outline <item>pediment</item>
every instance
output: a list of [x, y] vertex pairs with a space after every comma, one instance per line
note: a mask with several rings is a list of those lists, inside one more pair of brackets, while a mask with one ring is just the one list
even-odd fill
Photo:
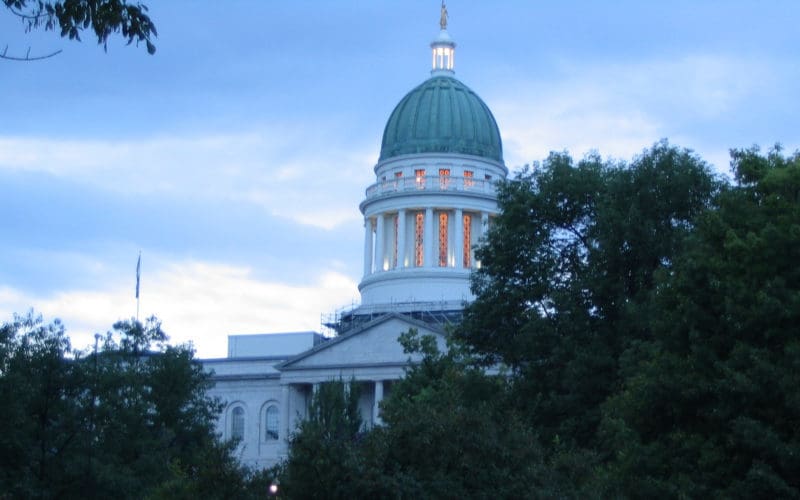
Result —
[[321, 368], [355, 366], [404, 365], [421, 357], [417, 355], [411, 356], [403, 351], [403, 347], [398, 341], [398, 336], [412, 328], [417, 329], [421, 335], [433, 335], [437, 337], [441, 348], [445, 348], [445, 339], [442, 331], [423, 322], [398, 314], [389, 314], [370, 322], [352, 332], [336, 337], [290, 359], [278, 367], [279, 371]]

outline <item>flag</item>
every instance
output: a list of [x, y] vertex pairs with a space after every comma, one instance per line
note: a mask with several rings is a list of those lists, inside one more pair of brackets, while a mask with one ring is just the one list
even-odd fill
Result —
[[141, 257], [141, 253], [139, 253], [139, 256], [137, 261], [136, 272], [136, 284], [135, 295], [136, 299], [139, 299], [140, 279]]

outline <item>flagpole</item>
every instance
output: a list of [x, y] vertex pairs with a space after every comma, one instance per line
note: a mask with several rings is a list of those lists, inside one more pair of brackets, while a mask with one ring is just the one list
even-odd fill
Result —
[[136, 304], [136, 321], [138, 324], [139, 318], [139, 307], [140, 285], [141, 258], [141, 251], [139, 251], [139, 255], [137, 260], [136, 273], [136, 286], [135, 290]]

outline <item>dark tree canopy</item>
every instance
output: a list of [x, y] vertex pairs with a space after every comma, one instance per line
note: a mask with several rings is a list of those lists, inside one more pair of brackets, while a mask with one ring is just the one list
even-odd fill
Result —
[[358, 494], [363, 465], [360, 456], [363, 435], [362, 421], [358, 407], [359, 392], [357, 383], [346, 383], [341, 380], [333, 380], [319, 385], [319, 389], [312, 397], [306, 418], [302, 420], [290, 440], [290, 449], [281, 480], [281, 494], [291, 498], [322, 498], [339, 499], [367, 497]]
[[[500, 213], [478, 253], [482, 266], [473, 276], [477, 299], [467, 307], [464, 322], [453, 331], [449, 352], [438, 352], [435, 341], [408, 332], [401, 337], [408, 352], [423, 352], [422, 362], [409, 368], [404, 379], [393, 384], [382, 406], [383, 425], [365, 434], [350, 432], [337, 466], [338, 495], [354, 498], [800, 498], [800, 339], [800, 153], [784, 157], [777, 147], [764, 156], [756, 148], [731, 151], [735, 184], [713, 177], [707, 165], [692, 153], [660, 141], [629, 163], [605, 161], [594, 155], [575, 163], [566, 153], [552, 154], [545, 163], [499, 186]], [[313, 449], [322, 449], [302, 427], [297, 440], [313, 464]], [[312, 476], [294, 475], [293, 481], [311, 485]], [[311, 490], [306, 496], [326, 497], [324, 490]]]
[[[157, 35], [156, 27], [147, 14], [148, 8], [142, 3], [130, 4], [125, 0], [69, 0], [55, 1], [33, 0], [2, 0], [10, 13], [20, 18], [26, 30], [43, 29], [47, 31], [58, 31], [61, 36], [80, 41], [81, 32], [89, 30], [96, 37], [99, 44], [106, 48], [108, 39], [113, 35], [120, 34], [129, 43], [144, 43], [148, 54], [154, 54], [156, 50], [153, 40]], [[7, 49], [0, 56], [7, 59], [28, 60], [45, 58], [54, 55], [15, 57], [6, 54]]]
[[626, 376], [623, 387], [606, 403], [603, 429], [607, 444], [617, 457], [609, 466], [616, 492], [629, 496], [667, 496], [687, 498], [715, 497], [736, 498], [800, 498], [800, 352], [800, 165], [800, 155], [784, 157], [777, 148], [764, 155], [755, 149], [731, 151], [737, 184], [721, 194], [716, 208], [703, 214], [671, 272], [658, 274], [652, 319], [653, 337], [628, 352], [621, 364]]
[[61, 322], [47, 324], [30, 314], [0, 326], [0, 396], [4, 411], [0, 426], [0, 496], [11, 498], [248, 498], [250, 482], [257, 481], [232, 457], [232, 444], [219, 442], [214, 430], [220, 404], [204, 394], [210, 380], [188, 346], [170, 347], [158, 320], [118, 322], [106, 336], [98, 336], [97, 351], [81, 352], [72, 349]]
[[467, 307], [465, 319], [455, 334], [476, 357], [488, 365], [499, 362], [513, 369], [519, 389], [527, 395], [519, 400], [546, 441], [559, 437], [584, 447], [593, 442], [602, 403], [618, 383], [617, 359], [631, 342], [649, 337], [647, 306], [656, 271], [670, 268], [693, 224], [693, 219], [708, 208], [719, 185], [702, 159], [661, 141], [629, 163], [605, 161], [593, 154], [576, 163], [566, 153], [553, 153], [541, 166], [525, 170], [499, 187], [499, 203], [502, 210], [491, 228], [485, 244], [476, 252], [482, 266], [472, 275], [476, 300]]

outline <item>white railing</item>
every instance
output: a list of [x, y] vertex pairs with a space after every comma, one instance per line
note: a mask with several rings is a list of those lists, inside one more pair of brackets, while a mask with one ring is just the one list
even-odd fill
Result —
[[380, 181], [366, 188], [366, 198], [369, 199], [390, 194], [432, 191], [437, 192], [463, 192], [480, 194], [495, 195], [494, 181], [468, 177], [442, 176], [432, 175], [430, 176], [396, 178]]

